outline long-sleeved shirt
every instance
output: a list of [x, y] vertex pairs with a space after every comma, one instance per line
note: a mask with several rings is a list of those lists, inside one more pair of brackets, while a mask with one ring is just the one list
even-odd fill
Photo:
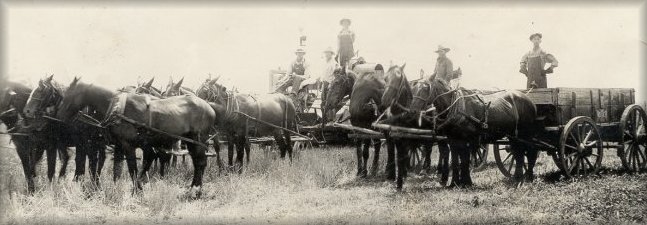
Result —
[[454, 78], [453, 75], [453, 64], [451, 60], [449, 58], [445, 57], [438, 57], [434, 72], [431, 76], [436, 75], [437, 78], [442, 79], [448, 82], [452, 79]]
[[322, 72], [321, 77], [320, 76], [321, 81], [325, 81], [331, 83], [334, 78], [334, 74], [333, 76], [334, 71], [337, 66], [337, 64], [335, 60], [331, 58], [330, 60], [324, 62], [324, 64]]

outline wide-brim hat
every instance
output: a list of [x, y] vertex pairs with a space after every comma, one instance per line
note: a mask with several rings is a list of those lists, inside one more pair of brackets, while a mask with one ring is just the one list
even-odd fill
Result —
[[529, 40], [532, 40], [535, 36], [536, 38], [536, 36], [540, 38], [540, 39], [544, 37], [543, 36], [541, 33], [535, 33], [531, 35], [530, 34]]
[[334, 52], [333, 49], [330, 47], [327, 48], [322, 52], [326, 53], [330, 52], [331, 54], [335, 54], [335, 50]]
[[351, 20], [347, 18], [342, 18], [344, 19], [341, 19], [339, 23], [340, 25], [344, 23], [344, 22], [348, 22], [349, 26], [351, 24]]
[[297, 48], [295, 52], [295, 55], [297, 53], [301, 53], [305, 54], [307, 52], [302, 48]]
[[452, 49], [445, 47], [444, 47], [441, 45], [439, 45], [437, 50], [434, 52], [438, 53], [440, 51], [448, 52]]

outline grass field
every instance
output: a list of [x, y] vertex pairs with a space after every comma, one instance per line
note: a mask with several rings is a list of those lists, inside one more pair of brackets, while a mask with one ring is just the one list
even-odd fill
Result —
[[[542, 154], [538, 164], [539, 178], [533, 183], [517, 188], [507, 182], [492, 163], [483, 171], [472, 174], [476, 186], [466, 189], [450, 189], [439, 186], [436, 177], [411, 174], [402, 192], [396, 192], [392, 182], [384, 181], [382, 165], [380, 174], [364, 179], [355, 178], [355, 154], [351, 148], [334, 148], [312, 149], [300, 152], [291, 163], [277, 158], [277, 153], [252, 148], [252, 161], [243, 174], [220, 173], [212, 160], [206, 173], [203, 198], [199, 200], [187, 200], [183, 195], [191, 177], [191, 166], [181, 166], [161, 180], [154, 171], [142, 195], [132, 195], [130, 183], [124, 177], [117, 183], [112, 182], [112, 161], [109, 155], [101, 180], [103, 189], [90, 192], [88, 182], [74, 183], [71, 175], [49, 184], [45, 176], [45, 162], [40, 163], [37, 192], [33, 196], [27, 195], [23, 174], [16, 154], [3, 134], [1, 144], [2, 170], [1, 174], [2, 222], [8, 224], [181, 224], [189, 223], [196, 224], [357, 224], [524, 224], [528, 223], [567, 224], [642, 224], [647, 223], [647, 174], [626, 174], [619, 170], [620, 162], [613, 149], [608, 151], [604, 162], [605, 168], [601, 176], [572, 181], [556, 179], [556, 168], [549, 156]], [[71, 160], [68, 174], [73, 174], [74, 164]]]

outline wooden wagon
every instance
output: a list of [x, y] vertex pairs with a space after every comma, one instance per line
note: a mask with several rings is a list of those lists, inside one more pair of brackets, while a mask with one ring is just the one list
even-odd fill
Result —
[[[525, 91], [535, 104], [537, 108], [538, 118], [543, 124], [543, 131], [533, 139], [524, 141], [551, 155], [555, 163], [566, 177], [583, 176], [597, 173], [601, 167], [605, 149], [616, 149], [624, 167], [630, 171], [638, 171], [647, 167], [647, 161], [645, 127], [646, 114], [643, 108], [635, 103], [634, 89], [606, 88], [547, 88]], [[494, 143], [494, 156], [498, 167], [503, 174], [509, 177], [513, 175], [515, 167], [508, 140], [504, 139]]]

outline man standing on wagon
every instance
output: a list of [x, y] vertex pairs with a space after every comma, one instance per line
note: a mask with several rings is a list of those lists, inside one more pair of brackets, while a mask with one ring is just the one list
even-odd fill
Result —
[[[526, 75], [527, 79], [527, 88], [547, 88], [547, 80], [546, 75], [552, 73], [554, 68], [558, 66], [558, 62], [554, 56], [550, 54], [543, 50], [540, 46], [542, 39], [542, 34], [536, 33], [531, 35], [529, 39], [533, 44], [533, 49], [524, 55], [521, 60], [520, 67], [521, 67], [519, 72]], [[545, 70], [546, 63], [552, 64]]]

